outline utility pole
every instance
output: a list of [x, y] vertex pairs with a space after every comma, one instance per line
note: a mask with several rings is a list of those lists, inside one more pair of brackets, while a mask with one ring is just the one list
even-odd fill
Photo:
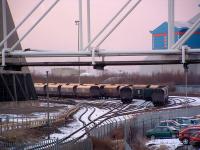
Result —
[[174, 44], [175, 43], [174, 38], [175, 34], [174, 33], [174, 0], [168, 0], [168, 49], [170, 49]]
[[188, 92], [187, 86], [188, 88], [188, 69], [189, 69], [188, 65], [186, 61], [186, 55], [188, 48], [187, 46], [182, 46], [182, 50], [181, 48], [182, 52], [182, 61], [184, 70], [185, 78], [185, 104], [187, 109], [188, 102], [188, 98], [187, 97], [188, 95], [187, 90]]
[[[79, 24], [80, 26], [80, 22], [81, 21], [77, 20], [75, 21], [75, 25], [77, 25], [78, 31], [77, 35], [78, 39], [77, 41], [78, 41], [77, 45], [78, 49], [78, 53], [80, 50], [80, 34], [79, 36], [80, 29], [78, 28], [80, 28]], [[78, 82], [80, 85], [80, 66], [78, 66]], [[80, 57], [78, 57], [78, 62], [80, 62]]]
[[47, 127], [51, 126], [50, 125], [50, 121], [49, 110], [49, 94], [48, 81], [49, 83], [48, 78], [48, 71], [46, 71], [46, 92], [47, 106]]

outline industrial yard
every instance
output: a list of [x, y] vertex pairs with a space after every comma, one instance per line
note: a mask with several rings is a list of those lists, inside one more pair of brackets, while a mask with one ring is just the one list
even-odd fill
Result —
[[200, 44], [200, 1], [176, 0], [117, 0], [94, 0], [76, 0], [70, 1], [50, 0], [0, 0], [0, 150], [199, 150], [200, 146]]
[[[14, 103], [9, 103], [3, 107], [1, 114], [2, 121], [1, 124], [1, 140], [6, 143], [12, 143], [21, 144], [28, 148], [26, 145], [31, 142], [32, 143], [36, 143], [40, 141], [50, 140], [65, 141], [84, 140], [89, 136], [93, 137], [97, 136], [97, 137], [105, 135], [111, 142], [116, 138], [123, 139], [125, 135], [123, 128], [120, 124], [114, 128], [113, 124], [121, 122], [127, 121], [137, 115], [142, 114], [146, 112], [153, 112], [170, 110], [176, 110], [189, 109], [194, 106], [198, 108], [200, 105], [200, 98], [192, 97], [188, 97], [187, 102], [184, 97], [179, 97], [175, 96], [169, 98], [169, 104], [165, 107], [155, 108], [151, 102], [146, 102], [143, 100], [135, 100], [130, 104], [120, 105], [121, 101], [116, 99], [100, 100], [84, 100], [70, 99], [70, 101], [74, 101], [75, 105], [67, 104], [67, 99], [60, 99], [50, 98], [49, 100], [55, 102], [49, 104], [49, 108], [47, 108], [47, 103], [43, 102], [45, 98], [40, 97], [40, 101], [34, 101]], [[47, 126], [47, 111], [49, 111], [50, 116], [51, 120], [50, 126]], [[143, 137], [146, 141], [150, 141], [146, 145], [153, 145], [149, 143], [155, 143], [159, 148], [159, 142], [149, 140]], [[182, 145], [182, 143], [177, 141], [175, 143], [170, 145], [175, 148]], [[170, 140], [161, 142], [160, 141], [161, 145], [169, 145]], [[151, 126], [157, 122], [159, 118], [154, 118], [151, 122]], [[74, 107], [79, 108], [72, 112], [68, 111]], [[141, 128], [143, 132], [147, 129], [146, 125]], [[99, 142], [93, 139], [94, 144]], [[118, 144], [123, 147], [125, 146], [119, 142]], [[98, 135], [95, 130], [100, 130]], [[65, 119], [62, 118], [63, 114], [65, 114]], [[37, 145], [32, 145], [32, 149], [35, 146], [37, 147]], [[107, 123], [111, 127], [106, 127]], [[108, 131], [112, 127], [112, 131], [108, 132]], [[4, 109], [8, 110], [6, 114]], [[66, 117], [69, 112], [71, 114]], [[45, 148], [48, 145], [44, 144]], [[28, 126], [32, 124], [35, 126]], [[103, 127], [106, 129], [99, 129]], [[128, 125], [131, 125], [128, 121]], [[119, 128], [116, 131], [116, 127]], [[173, 143], [173, 140], [170, 142]], [[42, 146], [43, 144], [39, 144]]]

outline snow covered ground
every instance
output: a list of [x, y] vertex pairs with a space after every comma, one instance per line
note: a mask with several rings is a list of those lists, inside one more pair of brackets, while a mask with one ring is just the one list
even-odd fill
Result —
[[[84, 113], [86, 108], [81, 108], [74, 116], [74, 118], [75, 120], [67, 125], [67, 127], [65, 127], [59, 128], [59, 129], [61, 133], [56, 133], [51, 135], [50, 137], [52, 138], [56, 138], [60, 139], [67, 136], [68, 135], [72, 133], [83, 126], [81, 122], [80, 122], [78, 118]], [[92, 120], [95, 119], [100, 116], [104, 114], [110, 110], [104, 109], [95, 108], [95, 112], [94, 113], [91, 117]], [[164, 139], [160, 140], [156, 140], [153, 142], [166, 142], [166, 144], [171, 145], [176, 145], [174, 147], [178, 144], [180, 144], [179, 140], [175, 139], [169, 139], [163, 140]], [[88, 111], [83, 115], [81, 119], [84, 120], [84, 121], [86, 124], [90, 122], [88, 119], [88, 117], [91, 113], [93, 110], [93, 108], [88, 108]], [[118, 121], [118, 122], [123, 120], [128, 119], [128, 116], [121, 116], [117, 117], [110, 119], [112, 123], [113, 122]], [[142, 105], [145, 101], [144, 100], [140, 100], [134, 99], [131, 105], [136, 106]], [[196, 100], [190, 103], [191, 106], [195, 106], [200, 105], [200, 98], [191, 97]], [[76, 134], [71, 137], [74, 138], [78, 137], [78, 136], [83, 134], [85, 131], [83, 130]], [[182, 107], [182, 105], [177, 105], [179, 106], [169, 107], [171, 108]], [[164, 109], [166, 109], [165, 107]], [[170, 142], [171, 140], [171, 144]], [[183, 98], [184, 100], [184, 97]]]
[[146, 146], [153, 150], [159, 149], [160, 148], [164, 146], [165, 148], [166, 146], [168, 150], [174, 150], [179, 146], [183, 144], [178, 140], [180, 139], [156, 139], [154, 140], [148, 141], [146, 144]]
[[[74, 115], [74, 120], [65, 126], [57, 129], [61, 132], [59, 133], [55, 133], [50, 135], [50, 136], [52, 139], [56, 138], [60, 139], [66, 137], [75, 131], [83, 126], [81, 122], [79, 121], [79, 117], [82, 115], [86, 108], [82, 108], [75, 114]], [[163, 141], [167, 146], [170, 145], [171, 145], [171, 150], [179, 144], [182, 144], [176, 139], [167, 139], [165, 140], [161, 139], [163, 140], [159, 140], [149, 141], [147, 144], [153, 145], [152, 144], [160, 145], [157, 143], [163, 144]], [[10, 121], [15, 122], [17, 121], [20, 122], [24, 116], [25, 115], [7, 114], [1, 114], [0, 116], [3, 120], [10, 119]], [[38, 112], [40, 113], [33, 113], [29, 116], [29, 120], [43, 119], [46, 118], [46, 113], [42, 112]], [[95, 111], [91, 118], [93, 120], [109, 111], [109, 109], [103, 109], [95, 108]], [[90, 107], [89, 106], [87, 113], [82, 116], [82, 119], [86, 124], [90, 122], [88, 119], [88, 117], [92, 112], [94, 109]], [[196, 106], [200, 105], [200, 98], [194, 97], [188, 97], [193, 99], [189, 105], [192, 106]], [[132, 102], [131, 106], [139, 106], [141, 105], [146, 101], [142, 100], [138, 100], [136, 99]], [[64, 112], [66, 110], [64, 109], [60, 109], [56, 112], [52, 112], [51, 111], [50, 116], [55, 116], [60, 114]], [[122, 116], [118, 117], [116, 117], [111, 120], [112, 122], [126, 120], [124, 119], [129, 119]], [[70, 105], [58, 104], [50, 103], [50, 107], [59, 106], [66, 106], [66, 108], [70, 108], [72, 106]], [[81, 135], [86, 132], [83, 130], [74, 135], [70, 138], [75, 138]], [[177, 105], [179, 106], [171, 106], [167, 107], [167, 110], [169, 108], [173, 108], [182, 107], [182, 105]], [[46, 105], [46, 103], [41, 103], [41, 106], [45, 107]], [[184, 97], [179, 97], [180, 99], [184, 99]], [[114, 100], [113, 103], [116, 103]], [[112, 102], [111, 100], [110, 104]], [[166, 109], [166, 108], [162, 108], [165, 109]]]
[[[47, 118], [47, 113], [45, 112], [33, 112], [35, 113], [27, 114], [28, 115], [20, 114], [0, 114], [1, 121], [4, 122], [4, 121], [7, 122], [23, 122], [27, 120], [28, 121], [41, 120]], [[60, 107], [58, 106], [63, 107], [63, 106], [66, 108], [58, 109], [57, 111], [51, 112], [50, 111], [50, 116], [57, 116], [63, 113], [68, 109], [72, 107], [72, 105], [58, 104], [54, 103], [50, 103], [49, 106], [50, 107], [57, 107], [55, 106]], [[43, 107], [47, 107], [47, 104], [45, 103], [40, 103], [40, 106]], [[46, 111], [45, 109], [44, 111]]]
[[[170, 96], [170, 98], [178, 98], [178, 100], [174, 100], [177, 102], [177, 105], [173, 106], [171, 106], [163, 108], [161, 109], [168, 109], [175, 108], [179, 108], [184, 106], [185, 108], [186, 102], [188, 102], [187, 105], [190, 106], [200, 106], [200, 97], [187, 97], [187, 98], [183, 96]], [[183, 102], [182, 103], [182, 104], [179, 103]]]
[[[86, 108], [84, 108], [80, 109], [74, 116], [75, 121], [74, 119], [74, 121], [70, 123], [65, 127], [58, 128], [58, 130], [62, 133], [55, 133], [50, 135], [50, 136], [52, 139], [56, 138], [60, 139], [64, 137], [66, 137], [83, 126], [81, 122], [79, 121], [79, 117], [84, 113]], [[95, 108], [95, 112], [94, 113], [91, 117], [92, 120], [104, 114], [110, 110]], [[88, 109], [87, 113], [82, 116], [82, 121], [83, 119], [86, 124], [90, 122], [88, 119], [88, 117], [91, 113], [93, 110], [92, 108], [88, 108]], [[78, 137], [84, 133], [85, 133], [85, 130], [82, 130], [72, 136], [70, 139], [72, 139]]]

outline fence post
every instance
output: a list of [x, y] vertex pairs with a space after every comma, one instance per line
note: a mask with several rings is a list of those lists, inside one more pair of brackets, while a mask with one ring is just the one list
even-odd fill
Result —
[[127, 134], [127, 124], [125, 119], [124, 130], [124, 142], [125, 148], [126, 150], [126, 146]]
[[23, 116], [22, 114], [22, 122], [21, 123], [23, 129], [24, 127]]
[[55, 150], [59, 150], [59, 141], [57, 137], [56, 142]]
[[143, 133], [142, 133], [144, 137], [145, 128], [144, 130], [145, 127], [144, 120], [144, 118], [142, 122], [143, 124]]

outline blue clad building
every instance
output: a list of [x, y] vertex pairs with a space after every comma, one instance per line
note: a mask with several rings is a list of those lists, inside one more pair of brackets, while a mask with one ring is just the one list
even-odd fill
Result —
[[[166, 22], [162, 23], [162, 24], [152, 31], [151, 30], [152, 36], [152, 49], [156, 50], [157, 49], [167, 49], [168, 47], [168, 23]], [[183, 36], [183, 35], [193, 24], [200, 16], [200, 13], [199, 13], [187, 22], [175, 22], [174, 29], [175, 33], [174, 38], [175, 36], [175, 42]], [[192, 36], [188, 39], [184, 45], [187, 45], [192, 48], [200, 48], [200, 28], [196, 30]]]

